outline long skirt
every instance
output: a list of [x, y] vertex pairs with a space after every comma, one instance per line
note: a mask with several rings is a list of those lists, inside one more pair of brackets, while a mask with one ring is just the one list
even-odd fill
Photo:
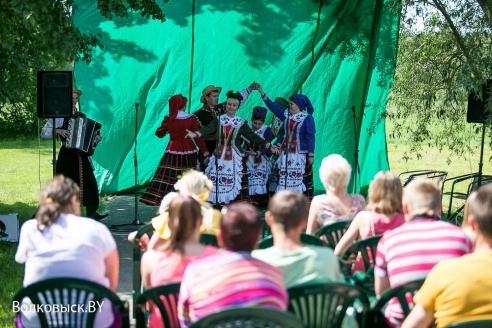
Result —
[[216, 160], [215, 155], [211, 156], [207, 167], [204, 173], [213, 181], [213, 189], [209, 197], [208, 202], [215, 204], [221, 204], [225, 205], [234, 202], [249, 202], [248, 181], [248, 176], [241, 155], [230, 149], [234, 153], [230, 159], [225, 159], [227, 151], [222, 152], [221, 157]]
[[286, 153], [285, 151], [281, 151], [280, 155], [277, 160], [278, 173], [279, 177], [277, 188], [276, 187], [276, 192], [286, 189], [296, 191], [303, 194], [306, 190], [306, 186], [304, 183], [304, 178], [306, 166], [306, 154], [301, 154], [297, 152], [293, 153]]
[[140, 201], [148, 205], [159, 206], [164, 196], [171, 192], [175, 191], [174, 186], [177, 181], [182, 175], [186, 171], [190, 169], [196, 169], [197, 165], [197, 153], [187, 154], [181, 154], [165, 153], [161, 159], [160, 163], [149, 185], [143, 195], [141, 196]]

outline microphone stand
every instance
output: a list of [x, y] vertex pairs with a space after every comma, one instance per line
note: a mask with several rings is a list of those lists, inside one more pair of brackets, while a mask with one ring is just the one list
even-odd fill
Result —
[[56, 126], [55, 128], [56, 122], [56, 118], [52, 118], [53, 125], [52, 128], [52, 132], [53, 150], [53, 157], [52, 161], [53, 169], [53, 177], [55, 177], [56, 173], [57, 160], [56, 159]]
[[353, 119], [353, 123], [354, 139], [355, 143], [354, 160], [354, 172], [353, 170], [354, 178], [354, 193], [358, 192], [357, 191], [357, 179], [359, 174], [360, 176], [360, 168], [358, 158], [358, 151], [359, 153], [358, 146], [358, 131], [357, 126], [356, 107], [354, 106], [351, 107]]
[[137, 142], [138, 120], [138, 113], [139, 103], [135, 103], [135, 119], [134, 148], [134, 205], [135, 211], [133, 223], [129, 224], [113, 225], [110, 227], [114, 228], [126, 226], [140, 226], [144, 223], [139, 219], [138, 214], [138, 198], [137, 194], [138, 178], [138, 171], [137, 148]]
[[287, 125], [288, 126], [284, 127], [285, 133], [287, 133], [286, 147], [285, 154], [285, 174], [284, 189], [287, 190], [287, 186], [288, 168], [288, 156], [289, 152], [290, 128], [290, 113], [288, 109], [287, 110]]
[[[214, 207], [218, 210], [220, 209], [220, 206], [218, 202], [218, 198], [219, 186], [218, 187], [219, 181], [219, 170], [218, 161], [220, 140], [220, 116], [218, 111], [216, 116], [217, 122], [216, 140], [215, 157], [216, 178], [215, 181], [215, 203]], [[225, 144], [224, 146], [223, 153], [225, 150]]]

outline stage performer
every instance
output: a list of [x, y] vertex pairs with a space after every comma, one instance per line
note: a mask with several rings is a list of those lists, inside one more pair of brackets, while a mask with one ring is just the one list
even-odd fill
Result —
[[225, 109], [225, 114], [216, 117], [210, 124], [196, 132], [188, 131], [187, 138], [193, 138], [217, 133], [219, 144], [215, 154], [212, 155], [205, 171], [206, 175], [214, 182], [214, 188], [209, 197], [210, 202], [216, 204], [228, 204], [232, 201], [240, 201], [249, 202], [247, 178], [247, 174], [243, 164], [243, 157], [246, 153], [242, 147], [243, 137], [248, 140], [262, 147], [270, 148], [272, 152], [276, 153], [278, 149], [257, 135], [248, 125], [244, 119], [236, 116], [237, 111], [243, 98], [239, 92], [228, 91]]
[[[267, 186], [268, 192], [271, 196], [275, 193], [278, 185], [279, 175], [278, 168], [277, 164], [278, 156], [275, 155], [270, 157], [271, 167], [271, 171], [269, 175]], [[279, 134], [283, 134], [283, 121], [276, 116], [274, 116], [272, 120], [271, 127], [272, 134], [275, 139]], [[274, 102], [277, 106], [284, 110], [289, 107], [289, 102], [285, 99], [281, 97], [277, 97]], [[256, 88], [256, 85], [253, 86]]]
[[[108, 216], [108, 214], [101, 214], [97, 213], [99, 202], [98, 185], [93, 170], [94, 170], [90, 156], [75, 149], [65, 147], [65, 143], [66, 139], [69, 135], [68, 124], [70, 118], [56, 118], [48, 120], [42, 129], [40, 134], [43, 139], [49, 139], [53, 138], [53, 124], [55, 124], [55, 132], [61, 140], [62, 145], [59, 151], [56, 167], [56, 174], [62, 174], [76, 182], [80, 188], [80, 196], [81, 204], [86, 207], [86, 216], [96, 220], [100, 220]], [[77, 105], [79, 98], [82, 94], [81, 90], [73, 88], [72, 97], [73, 98], [72, 117], [85, 116], [78, 110]], [[102, 140], [99, 130], [95, 139], [96, 144]]]
[[[266, 208], [269, 199], [267, 191], [267, 184], [272, 165], [270, 160], [271, 152], [268, 148], [265, 148], [245, 140], [245, 152], [247, 153], [245, 160], [248, 176], [249, 194], [253, 202], [256, 203], [259, 208]], [[249, 126], [257, 135], [261, 137], [267, 142], [272, 142], [272, 131], [270, 127], [264, 124], [267, 112], [266, 108], [259, 106], [253, 107], [253, 114]]]
[[187, 130], [198, 130], [200, 126], [195, 116], [184, 112], [186, 107], [187, 99], [180, 94], [171, 97], [169, 101], [169, 115], [165, 116], [161, 126], [157, 129], [155, 133], [157, 137], [162, 138], [169, 133], [170, 137], [169, 142], [149, 186], [139, 200], [147, 205], [160, 206], [163, 197], [170, 192], [174, 192], [174, 186], [183, 172], [197, 167], [198, 162], [196, 146], [203, 155], [204, 162], [208, 162], [209, 155], [204, 140], [200, 137], [193, 139], [184, 138]]
[[[202, 95], [199, 102], [203, 103], [203, 107], [194, 112], [193, 114], [196, 118], [200, 124], [200, 128], [204, 127], [210, 124], [214, 118], [220, 115], [224, 114], [225, 103], [218, 103], [218, 99], [222, 88], [218, 86], [209, 85], [202, 91]], [[211, 154], [215, 151], [217, 140], [216, 135], [217, 134], [213, 133], [203, 137], [207, 146], [209, 153]], [[245, 89], [239, 92], [243, 98], [241, 101], [240, 106], [245, 102], [252, 90], [253, 84]]]
[[260, 84], [256, 82], [255, 89], [259, 91], [264, 102], [273, 114], [284, 121], [284, 128], [277, 137], [277, 145], [280, 145], [279, 157], [277, 160], [277, 165], [279, 169], [279, 179], [276, 191], [287, 189], [303, 193], [312, 198], [312, 165], [314, 161], [315, 137], [315, 124], [312, 115], [314, 109], [310, 101], [307, 96], [300, 94], [295, 94], [290, 97], [289, 106], [287, 110], [281, 108], [269, 99], [263, 90]]

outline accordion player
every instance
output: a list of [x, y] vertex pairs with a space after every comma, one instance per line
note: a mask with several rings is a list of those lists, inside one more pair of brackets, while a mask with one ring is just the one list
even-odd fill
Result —
[[79, 115], [69, 119], [68, 124], [68, 128], [69, 134], [65, 142], [65, 147], [69, 149], [73, 149], [79, 152], [86, 154], [90, 156], [93, 155], [98, 142], [95, 137], [100, 134], [101, 124], [95, 121], [88, 118], [84, 115]]

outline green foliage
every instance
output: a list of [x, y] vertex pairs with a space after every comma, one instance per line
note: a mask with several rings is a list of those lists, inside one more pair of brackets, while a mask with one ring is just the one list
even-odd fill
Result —
[[[86, 34], [81, 33], [74, 25], [71, 18], [73, 12], [77, 10], [72, 0], [35, 1], [31, 0], [0, 0], [1, 41], [0, 52], [0, 103], [0, 132], [3, 136], [7, 133], [34, 134], [36, 125], [36, 73], [40, 70], [58, 70], [66, 68], [68, 63], [79, 60], [89, 63], [92, 58], [92, 50], [97, 47], [103, 48], [100, 35]], [[130, 11], [139, 11], [143, 17], [164, 21], [164, 15], [155, 1], [141, 0], [131, 0], [127, 2], [119, 0], [98, 0], [98, 6], [102, 14], [110, 20], [113, 16], [126, 17]]]
[[[462, 155], [469, 151], [473, 151], [463, 138], [462, 132], [466, 127], [467, 95], [472, 91], [480, 90], [482, 83], [492, 77], [492, 63], [491, 24], [476, 2], [458, 0], [434, 1], [405, 1], [400, 33], [396, 73], [389, 101], [389, 111], [387, 117], [391, 120], [395, 120], [394, 129], [389, 135], [395, 137], [406, 135], [413, 143], [413, 151], [418, 152], [423, 145], [433, 145], [439, 149], [448, 148], [455, 154]], [[475, 130], [477, 134], [481, 135], [481, 129], [477, 126]], [[490, 119], [486, 126], [491, 125]], [[413, 13], [409, 14], [411, 8]]]

